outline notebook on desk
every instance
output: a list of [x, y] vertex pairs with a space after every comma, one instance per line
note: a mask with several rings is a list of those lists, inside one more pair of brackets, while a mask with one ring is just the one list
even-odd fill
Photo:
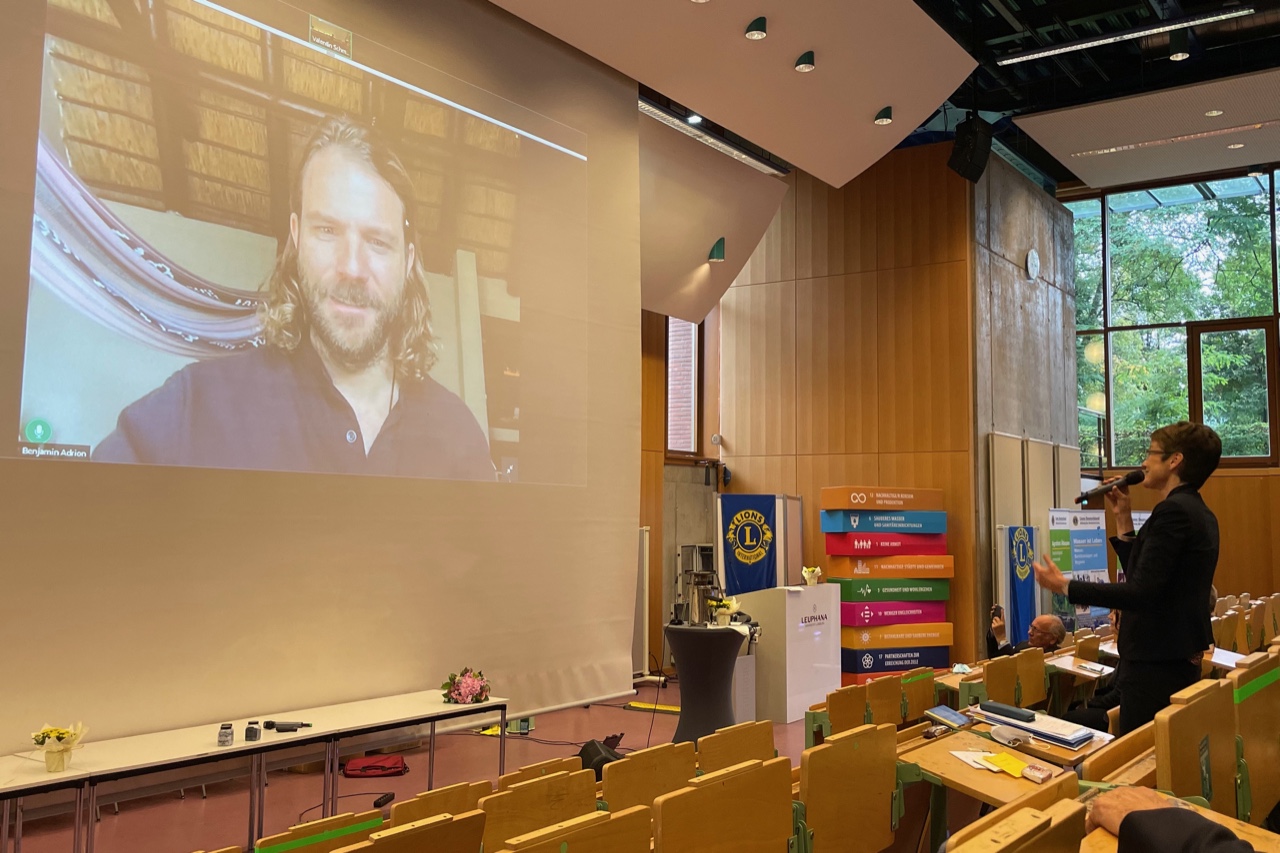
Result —
[[974, 715], [994, 725], [1005, 725], [1017, 728], [1047, 742], [1072, 750], [1078, 750], [1103, 733], [1037, 712], [1035, 720], [1028, 722], [1021, 721], [986, 711], [977, 710]]

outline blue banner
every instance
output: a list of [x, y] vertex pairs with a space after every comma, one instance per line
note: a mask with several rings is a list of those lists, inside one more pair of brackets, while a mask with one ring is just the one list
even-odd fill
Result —
[[1031, 621], [1037, 616], [1036, 587], [1032, 567], [1035, 557], [1033, 527], [1012, 526], [1008, 530], [1008, 554], [1010, 599], [1006, 614], [1006, 627], [1008, 643], [1015, 646], [1027, 640]]
[[723, 545], [725, 583], [724, 593], [730, 596], [777, 586], [777, 554], [775, 538], [775, 496], [725, 494], [721, 496], [722, 526], [726, 536]]
[[886, 532], [939, 534], [947, 532], [946, 513], [942, 511], [870, 511], [848, 510], [825, 510], [820, 513], [821, 531], [827, 533]]
[[949, 666], [949, 656], [950, 648], [946, 646], [917, 647], [886, 649], [841, 649], [841, 668], [843, 672], [858, 674], [899, 671], [922, 667], [941, 668]]

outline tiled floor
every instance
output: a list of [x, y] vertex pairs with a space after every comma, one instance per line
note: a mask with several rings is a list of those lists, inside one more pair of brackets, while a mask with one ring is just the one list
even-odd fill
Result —
[[[207, 786], [207, 798], [201, 798], [199, 789], [188, 789], [184, 800], [176, 792], [123, 802], [118, 815], [107, 806], [97, 827], [95, 853], [184, 853], [246, 843], [248, 814], [247, 777]], [[535, 741], [518, 735], [507, 738], [507, 770], [554, 757], [576, 754], [581, 742], [623, 732], [622, 748], [636, 749], [671, 741], [677, 722], [676, 715], [643, 713], [622, 709], [625, 700], [617, 700], [618, 706], [604, 705], [570, 709], [536, 717]], [[435, 764], [436, 787], [463, 781], [497, 778], [497, 739], [472, 733], [458, 733], [439, 736]], [[299, 821], [300, 813], [322, 800], [321, 775], [274, 772], [269, 777], [265, 833], [276, 833]], [[425, 748], [404, 753], [412, 771], [405, 777], [341, 780], [342, 811], [368, 810], [379, 793], [391, 791], [401, 800], [426, 790], [427, 756]], [[70, 817], [55, 817], [29, 821], [25, 823], [23, 853], [62, 853], [71, 849]], [[804, 742], [802, 722], [775, 728], [775, 742], [779, 752], [798, 764]], [[679, 704], [678, 683], [665, 688], [642, 686], [635, 701]], [[319, 818], [318, 808], [301, 819]]]

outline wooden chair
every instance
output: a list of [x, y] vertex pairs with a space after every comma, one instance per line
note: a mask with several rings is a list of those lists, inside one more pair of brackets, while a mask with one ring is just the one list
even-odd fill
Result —
[[504, 849], [505, 853], [649, 853], [651, 845], [651, 809], [646, 806], [637, 806], [611, 813], [601, 812], [585, 815], [508, 840]]
[[801, 756], [799, 799], [804, 804], [806, 825], [814, 832], [814, 847], [824, 853], [874, 853], [892, 845], [895, 835], [892, 825], [892, 799], [896, 785], [896, 732], [892, 725], [882, 724], [865, 726], [833, 735], [821, 744], [804, 751]]
[[769, 760], [777, 756], [774, 744], [772, 721], [747, 722], [724, 728], [698, 739], [697, 744], [698, 767], [704, 774], [724, 769], [748, 760]]
[[571, 756], [552, 759], [523, 767], [513, 772], [499, 776], [497, 791], [507, 790], [513, 785], [528, 781], [557, 772], [567, 772], [571, 773], [582, 769], [581, 760], [579, 756]]
[[602, 776], [602, 796], [609, 809], [614, 812], [637, 806], [651, 806], [658, 796], [685, 787], [696, 774], [696, 756], [693, 743], [666, 744], [630, 753], [624, 758], [604, 765]]
[[1236, 768], [1247, 775], [1249, 796], [1245, 802], [1238, 802], [1236, 817], [1259, 826], [1280, 800], [1280, 710], [1280, 681], [1275, 680], [1280, 669], [1280, 656], [1258, 651], [1246, 657], [1227, 677], [1233, 691], [1235, 718], [1235, 733], [1243, 753], [1244, 768]]
[[982, 669], [982, 679], [989, 700], [1009, 705], [1017, 705], [1018, 692], [1018, 662], [1015, 656], [1005, 656], [992, 659]]
[[1180, 797], [1203, 796], [1213, 810], [1232, 817], [1236, 814], [1235, 789], [1235, 748], [1233, 699], [1230, 682], [1225, 680], [1203, 680], [1171, 696], [1171, 705], [1157, 712], [1155, 719], [1156, 787]]
[[1280, 593], [1276, 593], [1268, 597], [1266, 604], [1266, 613], [1264, 620], [1265, 624], [1264, 635], [1269, 638], [1275, 638], [1280, 637]]
[[1081, 659], [1097, 663], [1099, 660], [1099, 646], [1102, 638], [1096, 636], [1090, 636], [1078, 641], [1076, 647], [1075, 656]]
[[827, 695], [827, 710], [832, 734], [854, 729], [866, 724], [867, 704], [867, 685], [849, 685]]
[[1214, 645], [1219, 648], [1237, 652], [1237, 632], [1240, 616], [1239, 611], [1231, 610], [1211, 622], [1213, 629]]
[[1070, 772], [1065, 772], [1036, 789], [981, 817], [954, 833], [950, 838], [946, 846], [947, 851], [955, 850], [984, 835], [992, 828], [1025, 809], [1045, 811], [1057, 802], [1074, 800], [1079, 794], [1079, 785], [1076, 776]]
[[359, 813], [346, 813], [293, 826], [288, 831], [261, 839], [256, 844], [257, 850], [288, 844], [293, 846], [289, 849], [300, 849], [307, 853], [329, 853], [365, 840], [374, 832], [383, 828], [382, 811], [378, 809]]
[[1073, 639], [1077, 645], [1081, 639], [1089, 637], [1095, 636], [1094, 630], [1090, 628], [1083, 628], [1074, 631], [1072, 635]]
[[461, 814], [476, 810], [479, 806], [480, 799], [493, 793], [493, 786], [488, 780], [480, 782], [470, 783], [460, 783], [443, 788], [421, 793], [411, 799], [392, 805], [390, 815], [390, 826], [395, 827], [443, 814]]
[[1248, 652], [1254, 652], [1265, 648], [1267, 640], [1272, 636], [1267, 634], [1266, 619], [1267, 614], [1265, 603], [1257, 603], [1250, 608], [1245, 622], [1246, 626], [1246, 640]]
[[1089, 756], [1082, 763], [1081, 778], [1090, 781], [1149, 787], [1155, 786], [1156, 777], [1155, 725], [1152, 721], [1113, 741]]
[[906, 707], [905, 720], [909, 722], [923, 719], [924, 711], [937, 705], [935, 677], [934, 669], [927, 667], [920, 667], [904, 673], [901, 677], [902, 686]]
[[1047, 683], [1044, 650], [1033, 648], [1020, 652], [1014, 656], [1018, 663], [1019, 707], [1032, 707], [1047, 701]]
[[764, 762], [749, 761], [699, 777], [688, 787], [659, 797], [654, 806], [654, 853], [779, 853], [787, 849], [792, 830], [791, 769], [789, 759], [783, 757]]
[[1251, 650], [1249, 646], [1249, 614], [1246, 608], [1238, 607], [1234, 610], [1238, 615], [1235, 626], [1234, 648], [1231, 650], [1241, 654], [1248, 654]]
[[581, 770], [573, 773], [559, 772], [514, 785], [506, 791], [497, 792], [480, 800], [479, 805], [486, 815], [484, 831], [484, 850], [498, 850], [507, 839], [596, 811], [595, 774], [590, 770]]
[[425, 853], [477, 853], [480, 849], [486, 822], [486, 815], [483, 811], [476, 810], [456, 816], [444, 814], [373, 833], [366, 841], [339, 849], [338, 853]]
[[903, 690], [903, 681], [900, 675], [875, 678], [867, 683], [867, 700], [871, 715], [870, 724], [891, 724], [896, 728], [904, 723]]
[[1044, 809], [1024, 808], [971, 837], [955, 848], [948, 844], [947, 850], [957, 853], [993, 853], [998, 850], [1004, 853], [1078, 853], [1086, 833], [1086, 809], [1083, 804], [1069, 800], [1061, 800]]

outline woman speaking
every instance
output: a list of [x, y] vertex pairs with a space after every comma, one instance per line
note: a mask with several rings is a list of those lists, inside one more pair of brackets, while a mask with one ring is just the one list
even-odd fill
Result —
[[1204, 604], [1209, 596], [1219, 552], [1218, 520], [1201, 499], [1199, 489], [1218, 465], [1222, 447], [1220, 437], [1209, 427], [1183, 421], [1155, 430], [1143, 467], [1143, 487], [1160, 493], [1161, 499], [1135, 537], [1128, 487], [1120, 486], [1107, 493], [1106, 500], [1115, 518], [1117, 535], [1110, 540], [1127, 577], [1124, 583], [1099, 583], [1069, 580], [1046, 555], [1034, 565], [1037, 582], [1046, 589], [1066, 596], [1071, 603], [1120, 609], [1124, 627], [1117, 644], [1123, 665], [1120, 675], [1120, 734], [1125, 734], [1152, 720], [1157, 712], [1168, 705], [1171, 695], [1200, 680], [1202, 653], [1213, 643], [1210, 615]]

